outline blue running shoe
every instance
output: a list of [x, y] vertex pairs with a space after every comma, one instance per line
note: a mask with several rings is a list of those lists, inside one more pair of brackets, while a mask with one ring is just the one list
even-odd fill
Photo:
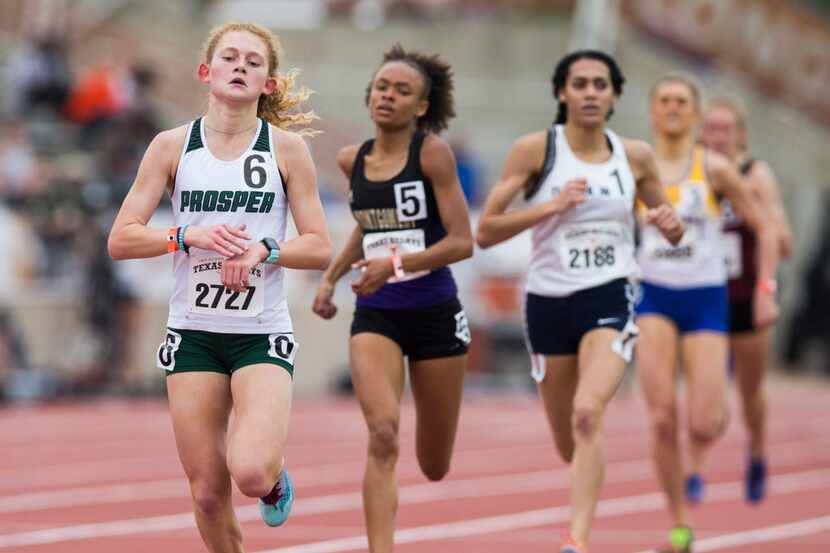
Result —
[[762, 456], [760, 457], [750, 456], [747, 467], [745, 480], [746, 488], [746, 500], [750, 503], [758, 503], [762, 501], [766, 495], [767, 467], [766, 458]]
[[687, 478], [685, 484], [685, 493], [688, 504], [696, 504], [700, 503], [703, 499], [704, 485], [704, 481], [701, 475], [697, 473], [692, 473]]
[[293, 485], [286, 469], [283, 469], [281, 477], [270, 494], [259, 499], [259, 508], [262, 519], [268, 526], [275, 527], [279, 526], [285, 523], [292, 509], [294, 498], [294, 494]]

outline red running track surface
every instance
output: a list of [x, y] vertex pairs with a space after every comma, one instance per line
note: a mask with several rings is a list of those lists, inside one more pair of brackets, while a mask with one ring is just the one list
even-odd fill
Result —
[[[193, 521], [187, 485], [179, 465], [165, 402], [105, 400], [99, 402], [5, 408], [0, 414], [0, 553], [89, 553], [204, 552]], [[428, 482], [420, 473], [414, 457], [414, 414], [412, 402], [405, 401], [402, 416], [397, 552], [541, 553], [557, 551], [559, 532], [567, 523], [569, 473], [554, 449], [540, 403], [534, 395], [475, 393], [465, 395], [452, 471], [443, 482]], [[692, 510], [698, 537], [697, 551], [830, 553], [830, 385], [816, 382], [778, 382], [771, 383], [770, 449], [772, 473], [770, 498], [760, 506], [748, 506], [743, 499], [745, 439], [739, 413], [733, 415], [730, 429], [710, 453], [706, 501]], [[260, 522], [255, 502], [236, 493], [235, 503], [249, 553], [320, 553], [366, 550], [360, 492], [366, 439], [361, 416], [354, 400], [335, 398], [295, 400], [287, 459], [299, 495], [288, 524], [275, 530]], [[641, 398], [634, 395], [616, 397], [606, 417], [608, 468], [592, 536], [591, 553], [641, 553], [665, 541], [668, 521], [650, 460], [648, 427]]]

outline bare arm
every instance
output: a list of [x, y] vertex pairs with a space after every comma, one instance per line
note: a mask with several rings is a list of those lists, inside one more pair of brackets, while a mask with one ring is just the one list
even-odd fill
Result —
[[624, 145], [629, 162], [635, 177], [637, 189], [637, 196], [649, 209], [645, 217], [646, 223], [655, 225], [667, 240], [676, 245], [682, 238], [684, 231], [683, 223], [668, 199], [659, 177], [659, 173], [651, 146], [640, 140], [624, 140]]
[[122, 204], [111, 229], [108, 241], [108, 250], [111, 257], [117, 260], [124, 259], [156, 257], [167, 253], [167, 229], [147, 227], [147, 223], [158, 205], [162, 195], [173, 178], [173, 167], [176, 162], [175, 155], [180, 152], [184, 138], [185, 127], [159, 133], [149, 145], [141, 162], [134, 182]]
[[[329, 266], [319, 283], [318, 290], [312, 305], [312, 311], [325, 319], [330, 319], [336, 315], [338, 309], [332, 300], [335, 285], [351, 268], [354, 263], [363, 257], [362, 244], [363, 233], [359, 225], [355, 226], [344, 248]], [[359, 145], [352, 145], [343, 148], [338, 152], [337, 157], [338, 166], [346, 177], [350, 179], [356, 155], [359, 149]]]
[[489, 194], [482, 209], [476, 234], [476, 241], [480, 247], [485, 248], [498, 244], [535, 225], [542, 220], [562, 212], [567, 209], [554, 200], [513, 210], [508, 213], [507, 208], [517, 195], [531, 182], [538, 177], [543, 165], [546, 145], [547, 131], [540, 131], [523, 137], [515, 142], [509, 153], [499, 182]]
[[758, 237], [760, 254], [758, 272], [760, 278], [769, 279], [774, 279], [776, 273], [778, 260], [777, 231], [775, 226], [763, 224], [763, 210], [751, 192], [749, 186], [743, 181], [738, 173], [726, 159], [712, 152], [707, 152], [707, 160], [708, 170], [713, 179], [712, 183], [716, 190], [727, 197], [739, 216], [751, 227]]
[[309, 150], [302, 137], [294, 133], [275, 129], [277, 157], [281, 164], [285, 175], [288, 201], [298, 233], [297, 237], [280, 243], [280, 256], [278, 264], [288, 268], [326, 270], [331, 260], [331, 242], [326, 223], [324, 211], [319, 197], [314, 166]]
[[347, 273], [351, 270], [354, 263], [363, 258], [363, 252], [362, 245], [363, 233], [359, 225], [356, 225], [340, 253], [331, 264], [323, 276], [323, 279], [334, 285]]
[[778, 261], [777, 227], [773, 225], [765, 225], [763, 219], [763, 209], [748, 185], [740, 176], [731, 163], [724, 158], [712, 152], [707, 152], [708, 171], [712, 178], [712, 184], [718, 192], [727, 197], [737, 213], [752, 229], [757, 236], [759, 247], [758, 279], [759, 287], [756, 288], [754, 298], [754, 323], [759, 327], [769, 324], [777, 318], [778, 312], [774, 294], [774, 282]]
[[783, 257], [790, 257], [792, 253], [792, 231], [779, 194], [777, 180], [774, 173], [767, 163], [756, 160], [750, 173], [747, 177], [755, 194], [764, 210], [764, 214], [768, 216], [775, 224], [778, 230], [779, 255]]
[[[126, 259], [155, 257], [167, 253], [167, 229], [149, 228], [147, 223], [158, 205], [162, 194], [173, 181], [176, 166], [186, 133], [186, 126], [159, 133], [150, 144], [139, 167], [136, 178], [120, 209], [111, 229], [108, 244], [109, 255], [114, 259]], [[226, 257], [242, 254], [247, 248], [247, 242], [251, 237], [244, 230], [244, 225], [237, 228], [226, 225], [217, 225], [213, 227], [188, 227], [184, 238], [187, 245], [215, 251]]]
[[447, 233], [446, 236], [423, 251], [401, 256], [404, 271], [408, 273], [432, 269], [445, 266], [471, 256], [473, 251], [473, 242], [467, 206], [457, 174], [455, 158], [449, 145], [438, 137], [430, 135], [426, 138], [421, 151], [421, 164], [424, 173], [431, 181], [442, 223]]
[[[343, 276], [350, 271], [353, 263], [363, 258], [362, 244], [363, 232], [359, 225], [356, 225], [352, 232], [343, 249], [331, 264], [322, 278], [333, 285]], [[359, 149], [359, 145], [351, 145], [343, 148], [337, 153], [337, 163], [347, 180], [351, 178], [352, 171], [357, 153]]]

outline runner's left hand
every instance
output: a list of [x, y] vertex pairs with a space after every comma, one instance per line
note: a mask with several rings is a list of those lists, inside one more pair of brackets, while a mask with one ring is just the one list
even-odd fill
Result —
[[683, 223], [674, 208], [666, 204], [650, 209], [646, 212], [645, 219], [646, 223], [656, 226], [663, 236], [673, 245], [677, 245], [681, 240], [685, 230]]
[[352, 269], [361, 269], [361, 273], [359, 277], [350, 284], [354, 292], [359, 295], [369, 295], [380, 289], [394, 273], [391, 258], [386, 257], [368, 260], [364, 259], [357, 262], [352, 265]]
[[263, 261], [263, 253], [266, 249], [259, 242], [250, 247], [243, 253], [224, 260], [222, 264], [221, 275], [221, 281], [226, 287], [238, 292], [244, 292], [249, 284], [249, 280], [252, 269]]

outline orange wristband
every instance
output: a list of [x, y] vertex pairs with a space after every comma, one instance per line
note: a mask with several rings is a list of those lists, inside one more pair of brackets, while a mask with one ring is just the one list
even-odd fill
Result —
[[756, 283], [756, 288], [760, 291], [770, 294], [775, 294], [778, 288], [776, 279], [771, 279], [759, 278]]
[[178, 227], [169, 227], [167, 235], [167, 252], [172, 253], [178, 250], [178, 244], [177, 239]]
[[396, 254], [391, 255], [391, 260], [395, 277], [400, 278], [398, 279], [405, 277], [405, 271], [404, 271], [401, 258]]
[[400, 279], [404, 277], [405, 273], [403, 268], [402, 261], [397, 253], [397, 248], [394, 244], [390, 247], [391, 253], [390, 259], [392, 264], [394, 275], [396, 278]]

